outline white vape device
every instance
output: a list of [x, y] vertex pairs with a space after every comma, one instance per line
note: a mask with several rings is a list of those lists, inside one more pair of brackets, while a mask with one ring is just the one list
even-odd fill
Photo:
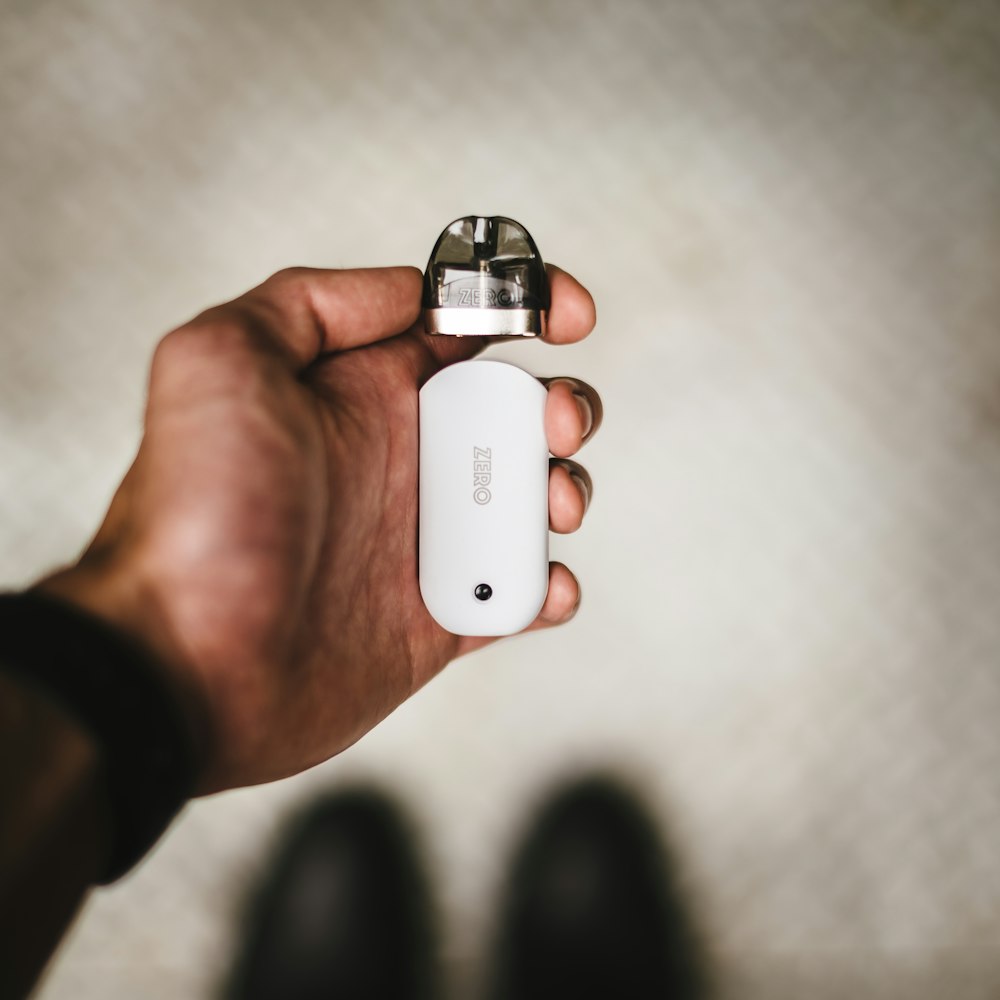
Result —
[[505, 635], [520, 631], [533, 621], [545, 600], [548, 581], [548, 450], [544, 430], [545, 388], [532, 376], [516, 366], [497, 361], [473, 360], [449, 366], [430, 379], [420, 391], [419, 567], [421, 595], [433, 618], [447, 630], [462, 635]]
[[[432, 617], [444, 628], [458, 635], [499, 636], [519, 632], [533, 622], [545, 600], [548, 583], [548, 450], [544, 425], [546, 390], [536, 378], [514, 365], [491, 360], [474, 360], [451, 365], [433, 376], [419, 392], [419, 582], [423, 600]], [[520, 225], [506, 218], [466, 217], [451, 224], [439, 238], [425, 274], [424, 317], [429, 334], [536, 337], [544, 331], [549, 299], [544, 265], [530, 236]]]

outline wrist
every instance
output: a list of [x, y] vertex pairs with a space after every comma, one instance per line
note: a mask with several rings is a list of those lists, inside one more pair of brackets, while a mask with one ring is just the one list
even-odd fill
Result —
[[118, 633], [147, 653], [149, 661], [163, 683], [180, 714], [186, 737], [196, 750], [200, 760], [205, 761], [208, 755], [209, 729], [204, 699], [194, 680], [195, 672], [190, 668], [161, 611], [153, 587], [143, 583], [140, 574], [108, 559], [96, 560], [85, 556], [80, 562], [43, 579], [32, 587], [31, 591], [59, 600], [91, 616]]

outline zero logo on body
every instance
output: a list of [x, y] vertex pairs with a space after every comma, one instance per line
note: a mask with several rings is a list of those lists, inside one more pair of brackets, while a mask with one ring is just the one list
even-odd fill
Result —
[[491, 448], [482, 448], [474, 445], [473, 468], [473, 500], [480, 505], [486, 505], [492, 500], [492, 494], [490, 488], [492, 476], [492, 459]]

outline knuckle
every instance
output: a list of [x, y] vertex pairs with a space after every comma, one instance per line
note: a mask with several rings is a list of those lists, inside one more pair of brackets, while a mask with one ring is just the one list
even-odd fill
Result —
[[192, 366], [224, 356], [234, 357], [246, 353], [246, 348], [252, 345], [254, 334], [250, 323], [231, 307], [215, 307], [190, 322], [167, 333], [158, 343], [154, 352], [152, 367], [154, 373]]
[[274, 273], [265, 281], [264, 285], [271, 292], [278, 296], [297, 298], [307, 296], [311, 290], [314, 269], [303, 266], [290, 266], [281, 269]]
[[153, 357], [153, 371], [173, 367], [189, 358], [195, 349], [195, 335], [191, 323], [171, 331], [161, 338], [156, 346]]

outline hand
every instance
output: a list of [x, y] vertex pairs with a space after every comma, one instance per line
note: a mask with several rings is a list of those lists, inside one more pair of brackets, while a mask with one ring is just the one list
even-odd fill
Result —
[[[203, 792], [283, 777], [322, 761], [353, 743], [454, 658], [493, 640], [451, 635], [429, 618], [416, 582], [418, 388], [443, 366], [473, 356], [485, 346], [481, 339], [430, 337], [420, 327], [421, 274], [411, 267], [347, 271], [295, 269], [280, 272], [233, 302], [209, 310], [163, 338], [153, 359], [142, 444], [97, 535], [78, 565], [40, 583], [41, 589], [66, 597], [142, 639], [169, 669], [195, 717], [203, 720], [209, 759], [200, 785]], [[551, 528], [564, 533], [580, 527], [591, 486], [586, 471], [568, 459], [600, 423], [601, 401], [590, 387], [571, 378], [548, 381], [546, 428], [552, 460], [549, 496]], [[568, 274], [550, 267], [552, 302], [547, 340], [565, 344], [585, 337], [596, 321], [591, 296]], [[580, 596], [576, 580], [564, 566], [552, 563], [547, 601], [531, 630], [558, 624], [572, 617]]]

